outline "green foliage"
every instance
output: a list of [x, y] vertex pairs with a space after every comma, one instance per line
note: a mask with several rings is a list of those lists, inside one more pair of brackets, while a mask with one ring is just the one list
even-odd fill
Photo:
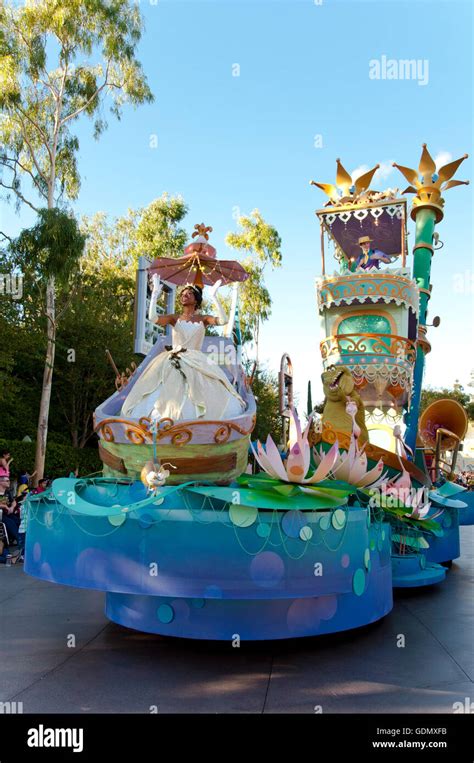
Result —
[[420, 415], [430, 404], [439, 400], [448, 398], [456, 401], [461, 404], [466, 411], [469, 420], [474, 420], [474, 403], [470, 402], [470, 395], [464, 392], [464, 388], [459, 384], [452, 388], [439, 388], [427, 387], [421, 391]]
[[0, 60], [0, 110], [3, 114], [0, 124], [1, 164], [4, 170], [0, 184], [16, 201], [37, 208], [36, 204], [25, 196], [22, 181], [26, 178], [45, 206], [52, 207], [64, 195], [71, 199], [77, 198], [81, 186], [77, 162], [80, 141], [70, 130], [82, 114], [92, 119], [94, 135], [98, 137], [108, 125], [99, 109], [104, 96], [108, 95], [111, 112], [119, 119], [124, 103], [135, 105], [154, 100], [135, 54], [142, 30], [142, 20], [138, 6], [125, 0], [38, 0], [23, 5], [2, 3], [0, 18], [1, 55]]
[[280, 443], [282, 436], [282, 420], [279, 411], [279, 391], [278, 380], [276, 375], [265, 369], [260, 368], [255, 372], [252, 389], [257, 401], [257, 416], [256, 425], [251, 436], [252, 440], [260, 439], [263, 443], [266, 439], [269, 433], [276, 443]]
[[166, 193], [150, 203], [145, 209], [141, 210], [136, 232], [136, 244], [138, 253], [153, 257], [178, 257], [183, 255], [183, 250], [187, 242], [187, 233], [180, 225], [189, 210], [181, 196], [171, 197]]
[[[102, 466], [98, 454], [97, 448], [76, 449], [69, 445], [50, 441], [48, 445], [45, 474], [51, 477], [66, 476], [78, 467], [80, 476], [90, 474], [101, 470]], [[14, 460], [11, 465], [11, 475], [17, 475], [22, 469], [26, 469], [29, 473], [33, 473], [35, 458], [35, 444], [16, 440], [8, 440], [0, 439], [0, 449], [8, 448]]]
[[281, 239], [276, 229], [265, 221], [258, 210], [253, 210], [249, 217], [242, 216], [238, 219], [238, 224], [242, 230], [238, 233], [229, 233], [226, 237], [226, 244], [240, 252], [247, 252], [250, 256], [243, 260], [242, 264], [249, 274], [249, 278], [239, 286], [239, 307], [243, 342], [254, 340], [256, 344], [256, 353], [258, 358], [259, 327], [261, 323], [269, 319], [271, 312], [271, 299], [270, 294], [264, 283], [264, 269], [267, 264], [271, 264], [272, 268], [281, 266], [282, 259], [281, 250]]
[[46, 280], [53, 277], [58, 281], [67, 282], [72, 272], [77, 265], [85, 245], [85, 236], [80, 232], [76, 219], [70, 214], [57, 208], [45, 209], [38, 210], [38, 222], [32, 227], [21, 232], [17, 239], [12, 242], [10, 249], [14, 266], [19, 267], [23, 274], [30, 278]]
[[281, 266], [282, 259], [281, 250], [281, 239], [276, 229], [265, 221], [257, 208], [251, 212], [250, 216], [241, 216], [238, 221], [238, 225], [243, 229], [240, 233], [229, 233], [226, 238], [227, 245], [238, 250], [247, 252], [255, 258], [263, 265], [270, 263], [273, 267], [277, 267]]

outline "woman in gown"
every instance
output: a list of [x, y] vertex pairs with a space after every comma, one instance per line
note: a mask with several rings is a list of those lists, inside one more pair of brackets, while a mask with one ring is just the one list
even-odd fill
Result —
[[[202, 301], [202, 289], [196, 286], [186, 286], [180, 296], [182, 313], [162, 316], [154, 321], [161, 326], [172, 325], [172, 343], [152, 361], [134, 385], [122, 406], [122, 415], [127, 418], [149, 417], [156, 420], [168, 417], [174, 421], [199, 419], [221, 420], [238, 416], [245, 410], [246, 405], [221, 368], [205, 353], [201, 351], [206, 326], [223, 325], [227, 322], [223, 308], [215, 295], [220, 282], [216, 283], [210, 294], [220, 317], [202, 315], [199, 311]], [[158, 275], [153, 275], [154, 286], [149, 312], [155, 314], [157, 298], [162, 288]]]

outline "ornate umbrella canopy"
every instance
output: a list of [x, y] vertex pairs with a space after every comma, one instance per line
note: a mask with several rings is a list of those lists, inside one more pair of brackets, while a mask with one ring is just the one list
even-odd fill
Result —
[[201, 287], [205, 285], [211, 286], [219, 280], [224, 284], [247, 280], [248, 274], [240, 263], [234, 260], [217, 260], [216, 255], [216, 250], [208, 243], [209, 233], [213, 230], [202, 223], [194, 226], [196, 231], [192, 234], [193, 241], [185, 248], [183, 257], [175, 258], [159, 257], [154, 260], [149, 269], [149, 273], [158, 273], [162, 279], [178, 285], [192, 284]]

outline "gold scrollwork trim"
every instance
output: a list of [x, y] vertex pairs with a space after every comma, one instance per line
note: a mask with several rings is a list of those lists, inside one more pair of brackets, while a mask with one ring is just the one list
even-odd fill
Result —
[[[320, 343], [321, 357], [325, 360], [335, 353], [341, 358], [352, 354], [374, 354], [382, 356], [393, 356], [412, 363], [416, 360], [416, 346], [414, 342], [406, 338], [390, 334], [359, 333], [355, 334], [339, 334], [327, 337]], [[344, 346], [340, 347], [343, 341]], [[369, 345], [368, 340], [372, 340]]]
[[101, 421], [94, 429], [102, 438], [108, 442], [115, 442], [115, 435], [111, 425], [116, 424], [124, 425], [125, 431], [125, 435], [129, 441], [135, 444], [151, 443], [152, 439], [152, 435], [145, 427], [140, 425], [141, 419], [138, 426], [126, 419], [111, 417]]
[[[160, 419], [157, 423], [156, 442], [170, 436], [172, 445], [179, 446], [186, 445], [192, 441], [194, 427], [216, 427], [213, 437], [216, 443], [223, 444], [228, 441], [233, 430], [246, 437], [253, 431], [256, 421], [256, 415], [252, 415], [250, 427], [246, 429], [233, 421], [199, 420], [191, 421], [175, 424], [173, 420], [169, 418]], [[153, 433], [151, 429], [152, 421], [147, 417], [141, 417], [137, 426], [127, 419], [115, 418], [105, 419], [96, 426], [96, 430], [101, 437], [108, 442], [115, 442], [115, 437], [112, 424], [124, 424], [126, 437], [132, 444], [150, 444], [153, 440]]]

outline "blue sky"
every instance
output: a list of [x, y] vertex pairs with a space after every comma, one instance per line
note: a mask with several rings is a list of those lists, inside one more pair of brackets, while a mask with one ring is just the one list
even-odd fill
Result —
[[[433, 155], [449, 153], [454, 158], [472, 150], [472, 2], [428, 0], [411, 2], [314, 0], [219, 1], [141, 0], [146, 29], [138, 52], [156, 99], [152, 105], [126, 110], [120, 123], [110, 117], [108, 130], [97, 143], [86, 120], [79, 125], [82, 190], [75, 211], [88, 214], [101, 210], [120, 216], [130, 207], [144, 206], [165, 191], [181, 194], [189, 205], [188, 228], [201, 221], [213, 226], [212, 242], [222, 258], [230, 255], [224, 244], [225, 233], [235, 228], [235, 213], [247, 214], [256, 207], [278, 229], [283, 241], [283, 267], [266, 277], [274, 303], [272, 316], [261, 332], [262, 358], [275, 369], [284, 350], [293, 357], [297, 387], [304, 403], [307, 380], [312, 379], [317, 400], [321, 367], [314, 281], [320, 271], [319, 232], [314, 210], [324, 205], [323, 193], [309, 186], [310, 179], [334, 182], [336, 157], [340, 156], [348, 171], [382, 162], [385, 170], [375, 187], [407, 186], [396, 170], [389, 174], [391, 161], [416, 167], [424, 140]], [[429, 316], [441, 315], [441, 327], [431, 330], [433, 350], [428, 358], [426, 383], [451, 385], [457, 377], [466, 384], [471, 369], [473, 280], [471, 187], [454, 188], [446, 193], [446, 217], [438, 229], [445, 246], [435, 257], [432, 270], [433, 294]], [[369, 61], [384, 56], [393, 59], [428, 60], [428, 82], [369, 79]], [[468, 159], [458, 173], [460, 179], [472, 178], [472, 160]], [[21, 223], [8, 211], [4, 223], [12, 229]], [[315, 135], [322, 135], [322, 148], [315, 147]], [[234, 64], [240, 65], [240, 76], [232, 76]], [[154, 134], [159, 146], [149, 147]]]

